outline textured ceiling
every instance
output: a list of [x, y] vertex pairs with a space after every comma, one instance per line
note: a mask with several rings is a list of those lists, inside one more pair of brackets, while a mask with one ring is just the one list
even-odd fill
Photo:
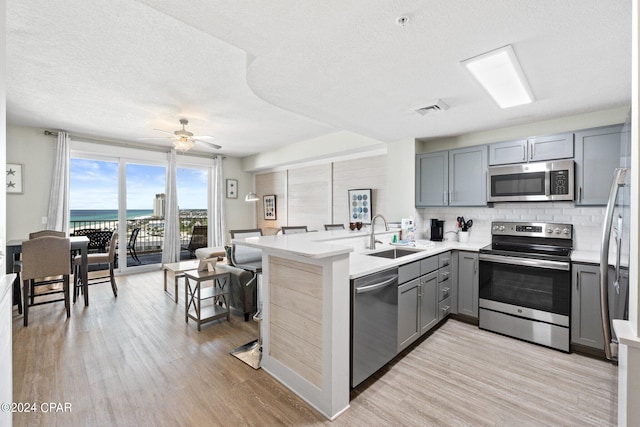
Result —
[[[267, 1], [173, 0], [29, 0], [7, 0], [7, 123], [68, 131], [76, 135], [140, 143], [139, 138], [163, 136], [152, 129], [176, 130], [181, 116], [190, 120], [189, 129], [197, 135], [211, 135], [226, 155], [243, 156], [344, 129], [387, 142], [409, 137], [424, 138], [442, 137], [629, 105], [631, 88], [631, 1], [571, 0], [396, 1], [278, 0]], [[463, 69], [460, 61], [508, 44], [512, 44], [538, 102], [501, 111]], [[440, 97], [450, 106], [449, 110], [424, 116], [413, 111]], [[399, 15], [410, 19], [403, 27], [395, 22]], [[143, 143], [170, 146], [168, 139]]]

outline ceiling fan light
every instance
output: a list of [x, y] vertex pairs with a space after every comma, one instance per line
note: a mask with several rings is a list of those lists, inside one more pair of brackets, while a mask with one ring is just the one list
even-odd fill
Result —
[[180, 137], [180, 138], [174, 141], [173, 143], [175, 148], [184, 152], [188, 150], [193, 147], [195, 143], [192, 139], [184, 137]]

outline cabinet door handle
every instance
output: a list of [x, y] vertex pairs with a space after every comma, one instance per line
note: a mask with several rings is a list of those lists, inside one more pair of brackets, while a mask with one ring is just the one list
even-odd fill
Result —
[[524, 162], [526, 159], [526, 145], [525, 143], [522, 147], [522, 161]]
[[581, 201], [582, 201], [582, 187], [579, 187], [579, 191], [578, 200]]
[[530, 160], [533, 160], [534, 156], [534, 143], [530, 143], [529, 145], [530, 153]]
[[579, 271], [576, 271], [576, 285], [578, 292], [580, 289], [580, 284], [579, 275]]
[[447, 191], [443, 192], [443, 204], [446, 205], [447, 205], [447, 192], [445, 192]]

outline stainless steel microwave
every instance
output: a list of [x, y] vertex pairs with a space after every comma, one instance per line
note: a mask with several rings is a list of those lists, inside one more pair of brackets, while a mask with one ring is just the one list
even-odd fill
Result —
[[574, 160], [559, 160], [557, 161], [541, 162], [500, 166], [490, 166], [488, 170], [488, 178], [487, 188], [488, 194], [487, 201], [492, 202], [529, 201], [574, 201]]

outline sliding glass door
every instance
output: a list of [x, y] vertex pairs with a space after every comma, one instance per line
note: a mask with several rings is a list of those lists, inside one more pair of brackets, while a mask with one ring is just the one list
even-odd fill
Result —
[[164, 236], [165, 220], [165, 197], [166, 165], [140, 164], [126, 161], [125, 166], [126, 219], [125, 217], [127, 240], [127, 267], [142, 265], [157, 264], [161, 263]]
[[[159, 266], [161, 262], [165, 227], [165, 189], [167, 161], [165, 153], [153, 153], [154, 160], [138, 159], [133, 156], [125, 158], [83, 152], [73, 153], [71, 161], [70, 202], [71, 215], [70, 232], [79, 234], [91, 230], [119, 231], [118, 270], [123, 271], [146, 269]], [[182, 248], [181, 259], [188, 259], [193, 256], [193, 249], [207, 245], [207, 228], [209, 221], [208, 203], [210, 166], [201, 159], [189, 162], [190, 158], [183, 158], [177, 169], [177, 183], [180, 236]], [[200, 235], [194, 237], [194, 231]]]

